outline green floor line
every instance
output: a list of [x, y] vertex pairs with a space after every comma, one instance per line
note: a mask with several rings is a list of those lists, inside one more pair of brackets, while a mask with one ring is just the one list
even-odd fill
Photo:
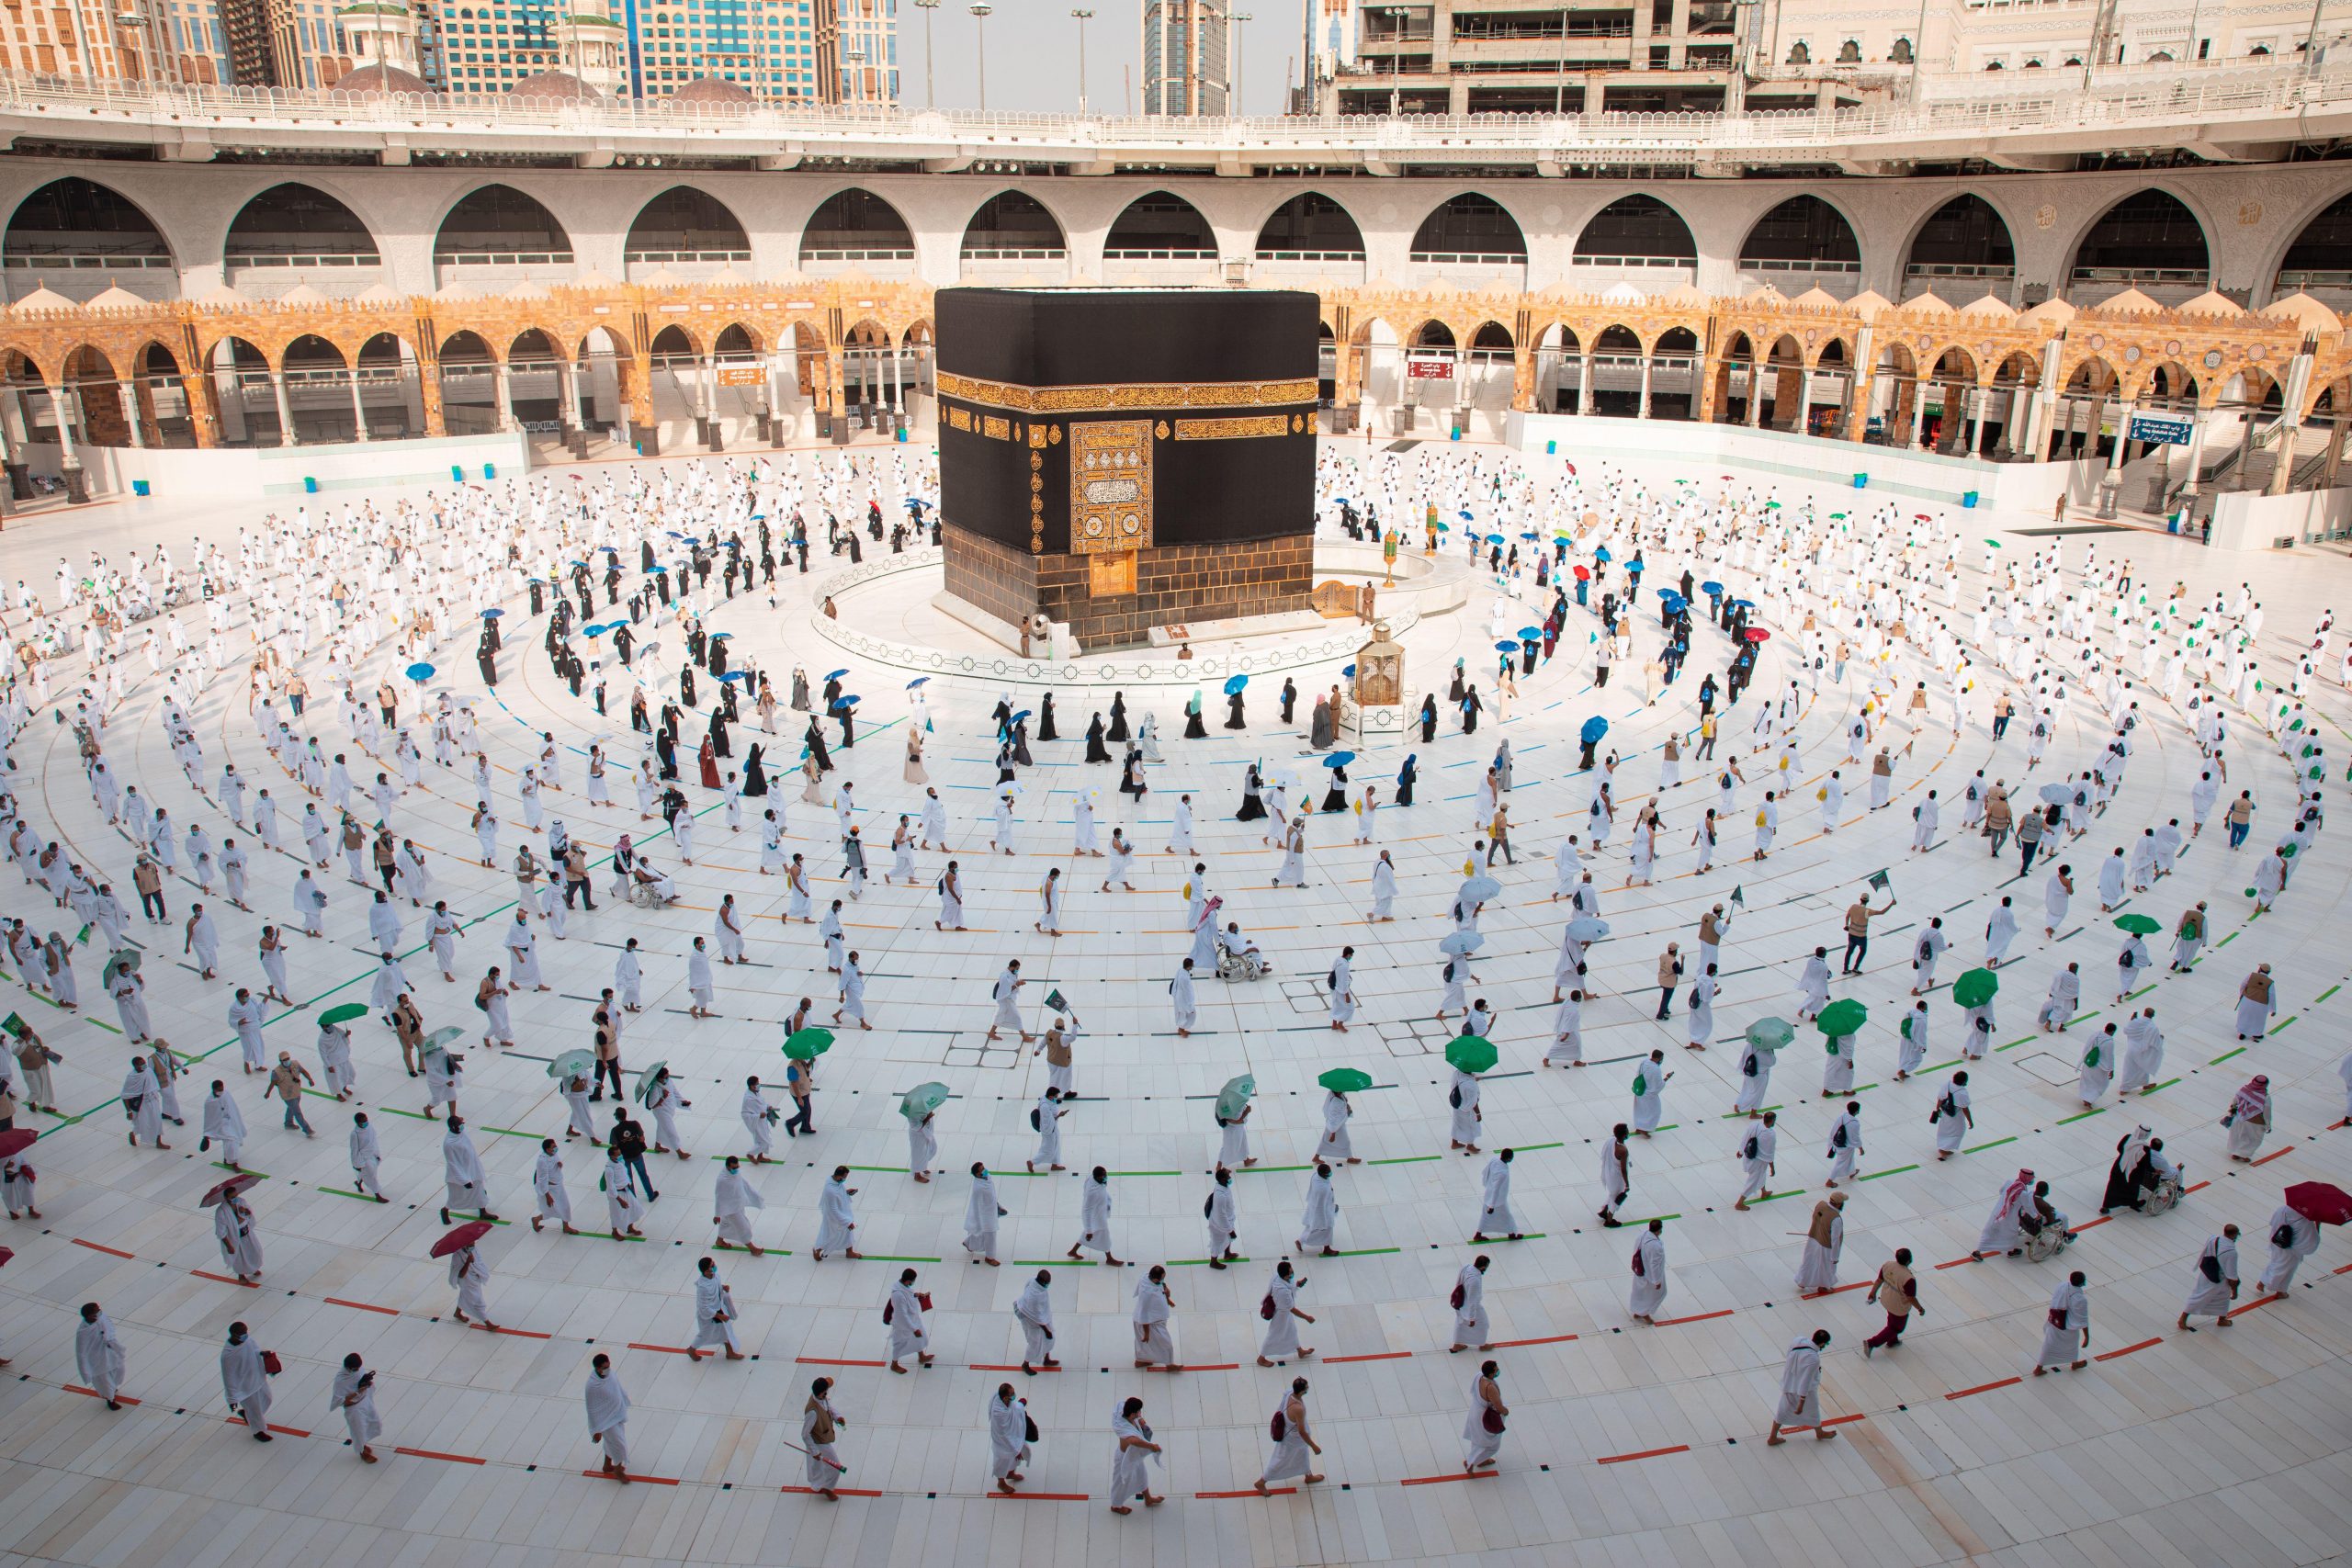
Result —
[[937, 1257], [918, 1255], [890, 1255], [867, 1253], [861, 1256], [864, 1261], [897, 1261], [908, 1263], [940, 1263], [943, 1259]]
[[1803, 1195], [1807, 1189], [1792, 1189], [1766, 1192], [1747, 1201], [1751, 1207], [1759, 1203], [1773, 1201], [1790, 1196]]
[[1064, 1257], [1054, 1258], [1013, 1259], [1015, 1267], [1042, 1267], [1056, 1268], [1101, 1266], [1098, 1260], [1088, 1258], [1071, 1258]]
[[1623, 1228], [1645, 1227], [1653, 1219], [1662, 1221], [1677, 1220], [1682, 1217], [1680, 1212], [1677, 1212], [1634, 1220], [1626, 1220], [1622, 1222]]
[[[1214, 1260], [1204, 1258], [1183, 1258], [1169, 1260], [1169, 1267], [1187, 1266], [1207, 1266]], [[1253, 1260], [1248, 1257], [1233, 1257], [1223, 1260], [1228, 1265], [1236, 1263], [1247, 1263]]]
[[847, 1168], [854, 1171], [898, 1174], [909, 1174], [909, 1168], [902, 1168], [863, 1165], [849, 1165]]
[[313, 1190], [342, 1196], [374, 1204], [378, 1201], [368, 1195], [351, 1190], [323, 1186], [319, 1186]]
[[2004, 1052], [2032, 1042], [2040, 1036], [2030, 1035], [2020, 1039], [2009, 1042], [1996, 1048], [1997, 1052]]
[[2340, 983], [2330, 987], [2314, 999], [2312, 1006], [2328, 999], [2335, 994], [2341, 987]]
[[1242, 1167], [1236, 1174], [1264, 1174], [1281, 1172], [1293, 1172], [1308, 1170], [1314, 1168], [1310, 1165], [1300, 1164], [1295, 1165]]
[[2297, 1021], [2301, 1014], [2295, 1014], [2286, 1018], [2270, 1026], [2266, 1036], [2272, 1036], [2284, 1030]]
[[1961, 1152], [1967, 1153], [1973, 1153], [2018, 1141], [2018, 1135], [2011, 1134], [1982, 1144], [1966, 1147]]
[[2227, 946], [2241, 932], [2233, 931], [2215, 944], [2216, 950]]
[[537, 1140], [548, 1135], [533, 1133], [527, 1131], [493, 1126], [483, 1129], [490, 1133], [502, 1135]]
[[409, 1111], [395, 1107], [379, 1105], [374, 1109], [389, 1113], [417, 1120], [438, 1120], [422, 1113]]
[[2181, 1081], [2180, 1077], [2177, 1077], [2149, 1086], [2145, 1091], [2150, 1094], [2177, 1084]]
[[1340, 1257], [1358, 1257], [1397, 1253], [1401, 1251], [1400, 1247], [1388, 1247], [1354, 1249], [1337, 1249], [1334, 1255]]
[[1151, 1169], [1118, 1170], [1113, 1169], [1105, 1172], [1108, 1177], [1138, 1178], [1175, 1177], [1184, 1173], [1174, 1169]]
[[1948, 1068], [1958, 1066], [1966, 1058], [1954, 1058], [1947, 1061], [1923, 1067], [1916, 1073], [1915, 1077], [1939, 1072]]
[[1538, 1151], [1561, 1148], [1565, 1146], [1564, 1141], [1551, 1141], [1543, 1143], [1524, 1144], [1514, 1145], [1516, 1152], [1521, 1154]]
[[2066, 1125], [2105, 1112], [2106, 1107], [2094, 1107], [2061, 1119], [2054, 1124]]
[[2245, 1053], [2247, 1047], [2241, 1045], [2210, 1060], [2208, 1065], [2219, 1065]]
[[[1498, 1235], [1488, 1236], [1483, 1241], [1470, 1241], [1464, 1245], [1482, 1246], [1515, 1242], [1525, 1242], [1544, 1238], [1547, 1233], [1521, 1233], [1519, 1236]], [[1396, 1248], [1365, 1249], [1369, 1252], [1391, 1252], [1399, 1250]]]
[[1368, 1160], [1366, 1165], [1378, 1166], [1436, 1162], [1442, 1160], [1444, 1156], [1433, 1154], [1413, 1156], [1396, 1156]]
[[1865, 1174], [1859, 1177], [1859, 1180], [1870, 1180], [1917, 1170], [1921, 1168], [1916, 1163]]

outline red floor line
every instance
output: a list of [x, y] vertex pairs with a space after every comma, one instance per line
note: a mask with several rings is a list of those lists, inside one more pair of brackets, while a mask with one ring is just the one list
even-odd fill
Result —
[[259, 1289], [259, 1285], [241, 1280], [230, 1276], [224, 1276], [203, 1269], [190, 1269], [189, 1273], [194, 1276], [222, 1283], [251, 1289]]
[[1678, 1444], [1667, 1447], [1600, 1457], [1595, 1462], [1604, 1465], [1624, 1462], [1689, 1451], [1689, 1444]]
[[393, 1452], [404, 1455], [435, 1459], [453, 1462], [481, 1466], [488, 1462], [484, 1460], [477, 1457], [405, 1447], [395, 1447]]
[[1009, 1494], [991, 1488], [988, 1495], [993, 1499], [1002, 1501], [1090, 1501], [1091, 1494], [1057, 1493], [1033, 1493], [1016, 1492]]
[[[629, 1482], [674, 1486], [680, 1484], [677, 1479], [662, 1477], [631, 1472], [628, 1478]], [[587, 1470], [580, 1472], [583, 1477], [594, 1479], [614, 1479], [602, 1470]]]
[[1801, 1299], [1812, 1300], [1841, 1293], [1859, 1289], [1867, 1289], [1872, 1281], [1869, 1280], [1858, 1280], [1842, 1286], [1805, 1293]]
[[2019, 1383], [2024, 1380], [2018, 1376], [2011, 1376], [1996, 1382], [1948, 1393], [1944, 1397], [1948, 1402]]
[[1340, 1364], [1374, 1361], [1409, 1358], [1414, 1353], [1408, 1351], [1396, 1351], [1342, 1356], [1332, 1356], [1324, 1358], [1325, 1364]]
[[2280, 1299], [2280, 1294], [2273, 1292], [2232, 1308], [2232, 1317], [2272, 1303]]
[[[1004, 1373], [1018, 1372], [1023, 1370], [1019, 1364], [972, 1364], [968, 1370]], [[1057, 1371], [1065, 1370], [1060, 1366], [1050, 1367], [1034, 1363], [1039, 1375], [1051, 1371]], [[875, 1362], [863, 1364], [878, 1366], [884, 1363]]]
[[2163, 1337], [2159, 1336], [2095, 1356], [2094, 1360], [2102, 1362], [2120, 1358], [2154, 1346], [2163, 1342]]
[[401, 1315], [397, 1310], [375, 1304], [342, 1298], [329, 1296], [322, 1298], [326, 1303], [392, 1316]]
[[1498, 1472], [1490, 1468], [1473, 1472], [1454, 1472], [1431, 1476], [1406, 1478], [1399, 1482], [1399, 1485], [1409, 1486], [1440, 1483], [1469, 1480], [1495, 1478]]
[[492, 1332], [503, 1335], [546, 1340], [551, 1339], [551, 1334], [537, 1331], [531, 1331], [498, 1325], [491, 1328]]
[[[632, 1349], [675, 1354], [685, 1354], [689, 1352], [684, 1348], [673, 1347], [639, 1342], [628, 1342], [628, 1348]], [[723, 1354], [723, 1350], [715, 1350], [713, 1354]]]
[[849, 1359], [805, 1357], [796, 1357], [796, 1364], [873, 1369], [884, 1367], [888, 1363], [879, 1359]]
[[2112, 1215], [2101, 1215], [2082, 1223], [2074, 1227], [2077, 1231], [2091, 1228], [2109, 1223], [2113, 1217]]
[[1491, 1342], [1494, 1348], [1519, 1348], [1537, 1345], [1571, 1342], [1579, 1338], [1576, 1333]]
[[1700, 1322], [1732, 1314], [1736, 1309], [1719, 1309], [1711, 1312], [1656, 1321], [1652, 1326], [1662, 1326]]
[[72, 1238], [76, 1245], [122, 1258], [130, 1259], [135, 1258], [134, 1253], [80, 1238]]
[[2250, 1168], [2258, 1167], [2294, 1152], [2295, 1145], [2291, 1144], [2250, 1162]]
[[[1296, 1495], [1297, 1487], [1270, 1487], [1265, 1494], [1261, 1494], [1252, 1488], [1227, 1491], [1203, 1491], [1193, 1494], [1196, 1499], [1227, 1499], [1254, 1498], [1261, 1495], [1277, 1496]], [[1456, 1479], [1451, 1477], [1432, 1479]]]
[[1939, 1263], [1934, 1267], [1939, 1271], [1977, 1261], [1973, 1257], [1963, 1257]]
[[2191, 1194], [2202, 1190], [2211, 1185], [2210, 1179], [2206, 1180], [2201, 1180], [2184, 1189], [2184, 1195]]
[[[885, 1495], [882, 1491], [844, 1487], [833, 1488], [838, 1495], [847, 1496], [879, 1497]], [[815, 1495], [817, 1489], [800, 1485], [784, 1485], [779, 1488], [781, 1493], [789, 1494]]]
[[[96, 1393], [95, 1390], [77, 1384], [62, 1385], [66, 1391], [95, 1398], [103, 1397]], [[139, 1405], [142, 1401], [133, 1397], [118, 1393], [115, 1402], [128, 1405]]]
[[[310, 1431], [270, 1423], [266, 1429], [274, 1434], [306, 1438], [313, 1436]], [[242, 1418], [234, 1416], [223, 1416], [223, 1424], [242, 1427], [246, 1425]]]
[[1811, 1426], [1798, 1427], [1784, 1426], [1781, 1429], [1784, 1437], [1830, 1427], [1860, 1421], [1866, 1418], [1867, 1413], [1855, 1413], [1827, 1419]]

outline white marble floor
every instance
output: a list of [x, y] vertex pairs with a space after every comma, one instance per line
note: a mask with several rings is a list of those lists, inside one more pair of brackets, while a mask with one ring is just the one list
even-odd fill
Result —
[[[2324, 833], [2276, 909], [2255, 920], [2244, 889], [2258, 850], [2292, 818], [2288, 763], [2238, 716], [2231, 789], [2260, 804], [2255, 840], [2232, 854], [2213, 828], [2132, 908], [2213, 908], [2213, 943], [2193, 973], [2156, 977], [2171, 1081], [2130, 1109], [2079, 1116], [2072, 1069], [2085, 1031], [2109, 1018], [2117, 939], [2088, 868], [2147, 825], [2188, 815], [2194, 736], [2159, 698], [2116, 806], [2061, 857], [2084, 872], [2068, 930], [2040, 941], [2041, 873], [1957, 831], [1959, 792], [1973, 772], [2033, 783], [2081, 767], [2104, 717], [2080, 697], [2030, 776], [2019, 734], [1995, 743], [1987, 694], [1957, 738], [1936, 718], [1896, 779], [1894, 810], [1853, 789], [1834, 835], [1821, 831], [1817, 782], [1862, 694], [1826, 682], [1809, 701], [1797, 808], [1761, 865], [1744, 859], [1754, 789], [1721, 864], [1693, 874], [1687, 840], [1704, 803], [1686, 783], [1667, 802], [1655, 886], [1625, 891], [1623, 829], [1598, 863], [1611, 937], [1594, 950], [1589, 1066], [1544, 1070], [1562, 906], [1549, 902], [1552, 850], [1583, 826], [1575, 734], [1597, 712], [1624, 757], [1621, 800], [1644, 797], [1668, 728], [1688, 728], [1690, 683], [1654, 707], [1640, 701], [1637, 671], [1591, 691], [1580, 660], [1549, 664], [1526, 685], [1499, 733], [1511, 739], [1521, 860], [1487, 911], [1476, 991], [1495, 1002], [1501, 1062], [1484, 1089], [1487, 1139], [1520, 1150], [1515, 1194], [1528, 1239], [1474, 1247], [1480, 1160], [1447, 1153], [1437, 943], [1459, 877], [1479, 769], [1498, 727], [1417, 747], [1419, 800], [1379, 815], [1399, 872], [1398, 920], [1364, 923], [1372, 852], [1315, 818], [1306, 889], [1269, 888], [1274, 854], [1232, 819], [1241, 764], [1255, 757], [1313, 766], [1254, 689], [1253, 729], [1177, 740], [1161, 707], [1167, 758], [1133, 810], [1072, 739], [1042, 749], [1011, 859], [985, 852], [994, 688], [939, 680], [930, 772], [949, 802], [973, 931], [934, 933], [931, 890], [876, 886], [850, 908], [874, 1032], [847, 1035], [823, 1061], [814, 1137], [762, 1169], [761, 1258], [719, 1255], [742, 1309], [743, 1363], [688, 1363], [694, 1260], [707, 1250], [715, 1157], [747, 1146], [734, 1110], [743, 1075], [782, 1078], [779, 1020], [802, 995], [833, 1007], [820, 948], [698, 791], [698, 852], [680, 907], [575, 916], [565, 941], [539, 944], [553, 991], [517, 998], [518, 1051], [475, 1056], [464, 1096], [501, 1207], [526, 1214], [535, 1143], [565, 1113], [545, 1059], [583, 1043], [616, 946], [634, 934], [649, 953], [628, 1062], [666, 1057], [695, 1104], [682, 1118], [694, 1157], [655, 1159], [661, 1189], [639, 1244], [507, 1226], [485, 1243], [496, 1336], [454, 1324], [440, 1265], [436, 1131], [386, 1031], [356, 1024], [363, 1100], [381, 1130], [390, 1206], [360, 1202], [343, 1156], [348, 1112], [318, 1097], [314, 1142], [242, 1079], [224, 996], [176, 964], [176, 931], [143, 927], [156, 1027], [177, 1049], [205, 1057], [182, 1097], [193, 1112], [204, 1078], [230, 1077], [250, 1125], [268, 1269], [258, 1290], [220, 1279], [198, 1196], [221, 1174], [174, 1129], [174, 1149], [130, 1151], [113, 1101], [127, 1052], [104, 1001], [69, 1019], [9, 980], [0, 1003], [33, 1018], [65, 1060], [38, 1148], [42, 1213], [0, 1235], [0, 1562], [2313, 1563], [2352, 1540], [2352, 1257], [2333, 1234], [2289, 1292], [2223, 1334], [2173, 1327], [2196, 1258], [2223, 1220], [2245, 1228], [2246, 1304], [2279, 1188], [2352, 1176], [2344, 1130], [2347, 849]], [[1863, 880], [1888, 866], [1900, 901], [1850, 982], [1873, 1015], [1860, 1040], [1867, 1156], [1848, 1214], [1840, 1293], [1801, 1301], [1791, 1280], [1831, 1120], [1811, 1030], [1783, 1056], [1778, 1185], [1786, 1196], [1733, 1211], [1735, 1036], [1749, 1019], [1792, 1012], [1802, 962]], [[1059, 988], [1085, 1023], [1066, 1124], [1073, 1170], [1111, 1168], [1119, 1253], [1170, 1264], [1182, 1373], [1128, 1366], [1130, 1271], [1063, 1259], [1078, 1231], [1079, 1177], [1023, 1173], [1046, 1069], [1031, 1052], [985, 1046], [989, 985], [1010, 957], [1035, 995]], [[1342, 1257], [1303, 1260], [1312, 1405], [1329, 1481], [1305, 1493], [1242, 1496], [1292, 1369], [1260, 1370], [1256, 1313], [1272, 1263], [1288, 1250], [1320, 1124], [1316, 1074], [1360, 1066], [1378, 1087], [1357, 1097], [1354, 1143], [1368, 1163], [1342, 1170]], [[2198, 1185], [2175, 1213], [2086, 1228], [2062, 1266], [2086, 1269], [2098, 1359], [2082, 1374], [2026, 1377], [2060, 1263], [1963, 1260], [1997, 1189], [2021, 1165], [2090, 1222], [2116, 1139], [2147, 1121]], [[1149, 852], [1134, 892], [1095, 890], [1096, 862], [1069, 872], [1068, 930], [1030, 931], [1047, 866], [1068, 860], [1071, 791], [1102, 791], [1105, 835], [1121, 823], [1156, 852], [1178, 792], [1229, 904], [1278, 970], [1258, 984], [1201, 986], [1204, 1028], [1180, 1041], [1162, 988], [1184, 950], [1182, 867]], [[1943, 1074], [1895, 1084], [1894, 1024], [1907, 1004], [1908, 945], [1939, 916], [1953, 937], [1948, 984], [2006, 891], [2027, 930], [2004, 967], [1997, 1051], [1974, 1072], [1974, 1136], [1939, 1167], [1926, 1115]], [[497, 952], [514, 884], [473, 863], [469, 790], [430, 766], [396, 828], [432, 852], [442, 892], [467, 919], [458, 986], [412, 959], [428, 1023], [471, 1025], [470, 984]], [[2263, 650], [2275, 673], [2330, 602], [2352, 603], [2344, 562], [2212, 555], [2158, 536], [2096, 536], [2100, 553], [2200, 594], [2251, 580], [2267, 612]], [[1597, 1165], [1637, 1058], [1660, 1045], [1669, 1126], [1634, 1150], [1631, 1219], [1666, 1214], [1672, 1293], [1655, 1329], [1629, 1321], [1627, 1254], [1594, 1220]], [[989, 1497], [983, 1404], [1020, 1357], [1011, 1306], [1023, 1280], [1051, 1268], [1065, 1371], [1023, 1378], [1042, 1438], [1021, 1501]], [[230, 508], [119, 504], [47, 517], [0, 533], [0, 581], [46, 582], [55, 558], [233, 527]], [[1446, 1292], [1474, 1253], [1492, 1256], [1488, 1296], [1511, 1417], [1498, 1476], [1465, 1481], [1460, 1436], [1476, 1356], [1449, 1356]], [[269, 1039], [304, 1060], [327, 1006], [364, 997], [371, 970], [362, 896], [339, 875], [324, 941], [301, 944]], [[44, 721], [9, 758], [25, 812], [127, 884], [130, 852], [85, 789], [67, 730]], [[532, 635], [514, 636], [483, 727], [502, 789], [541, 728], [577, 747], [604, 726], [549, 676]], [[1685, 1051], [1682, 1012], [1654, 1021], [1655, 959], [1668, 940], [1690, 949], [1700, 913], [1738, 886], [1715, 1046]], [[1238, 1267], [1202, 1268], [1202, 1208], [1217, 1143], [1206, 1096], [1253, 1072], [1261, 1165], [1241, 1177]], [[919, 792], [900, 781], [899, 680], [861, 670], [869, 721], [843, 771], [876, 840]], [[226, 1322], [241, 1315], [284, 1359], [273, 1416], [288, 1435], [264, 1447], [225, 1422], [215, 1354]], [[1822, 1396], [1842, 1441], [1763, 1446], [1785, 1347], [1817, 1325], [1833, 1333]], [[635, 1401], [631, 1446], [648, 1483], [622, 1488], [582, 1472], [594, 1469], [580, 1385], [596, 1350], [612, 1352]], [[715, 617], [763, 667], [833, 667], [806, 627], [809, 578]], [[1166, 1446], [1166, 1507], [1114, 1517], [1109, 1421], [1131, 1393]], [[685, 1016], [684, 954], [724, 893], [752, 917], [749, 967], [722, 972], [718, 1019]], [[801, 1493], [797, 1436], [808, 1378], [837, 1378], [851, 1489], [837, 1505]], [[1865, 1283], [1896, 1246], [1917, 1254], [1927, 1312], [1898, 1351], [1862, 1356]], [[182, 780], [136, 690], [108, 755], [179, 818], [220, 814]], [[100, 1300], [129, 1346], [127, 1410], [73, 1392], [74, 1306]], [[379, 1371], [384, 1463], [362, 1467], [325, 1404], [333, 1367], [356, 1349]], [[911, 1265], [933, 1300], [934, 1368], [886, 1371], [880, 1312], [889, 1280]], [[198, 715], [212, 767], [223, 755], [291, 793], [253, 731], [238, 682], [214, 683]], [[2270, 1076], [2278, 1130], [2255, 1168], [2226, 1164], [2216, 1122], [2250, 1068]], [[966, 1167], [997, 1170], [1011, 1211], [1004, 1268], [968, 1261], [961, 1247]], [[252, 978], [253, 936], [283, 918], [291, 859], [255, 866], [255, 917], [220, 907], [226, 981]], [[838, 1161], [858, 1187], [863, 1261], [810, 1261], [819, 1187]], [[935, 1182], [907, 1175], [899, 1094], [927, 1078], [957, 1097], [944, 1109]], [[820, 908], [840, 872], [831, 813], [786, 782], [788, 846], [818, 867]], [[625, 789], [611, 809], [580, 800], [577, 758], [550, 802], [600, 848], [640, 825]], [[2238, 987], [2257, 960], [2281, 981], [2279, 1023], [2244, 1051], [2233, 1037]], [[1477, 612], [1422, 624], [1415, 668], [1484, 658]], [[2079, 962], [2085, 1013], [2063, 1043], [2030, 1019], [2054, 967]], [[1363, 1010], [1345, 1036], [1327, 1028], [1320, 979], [1341, 943], [1352, 943]], [[2352, 753], [2352, 699], [2324, 682], [2312, 696], [2332, 754]], [[1907, 854], [1910, 807], [1936, 789], [1947, 835], [1930, 855]], [[0, 907], [46, 927], [52, 910], [10, 870]], [[591, 1150], [569, 1156], [583, 1225], [600, 1218]], [[1973, 519], [2018, 551], [2047, 542], [2009, 532], [2031, 520]], [[1370, 753], [1356, 777], [1386, 779], [1405, 748]], [[1702, 626], [1690, 678], [1724, 657]], [[1726, 727], [1723, 750], [1744, 752], [1750, 707]], [[471, 659], [453, 649], [445, 672], [473, 690]], [[1071, 694], [1061, 724], [1080, 733], [1088, 700]], [[1758, 687], [1787, 679], [1775, 639]], [[1965, 556], [1963, 598], [1977, 590], [1977, 551]]]

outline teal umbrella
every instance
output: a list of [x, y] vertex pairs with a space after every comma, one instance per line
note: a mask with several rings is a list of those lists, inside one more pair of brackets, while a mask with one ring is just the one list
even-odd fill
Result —
[[1329, 1069], [1319, 1075], [1317, 1082], [1332, 1092], [1344, 1094], [1370, 1089], [1374, 1081], [1370, 1074], [1356, 1068], [1344, 1067]]
[[1216, 1111], [1220, 1121], [1230, 1121], [1239, 1115], [1254, 1094], [1256, 1083], [1253, 1074], [1243, 1074], [1228, 1080], [1216, 1096]]
[[633, 1094], [640, 1105], [648, 1103], [650, 1091], [667, 1069], [666, 1061], [657, 1061], [641, 1071]]
[[1445, 1049], [1445, 1058], [1453, 1066], [1465, 1073], [1475, 1074], [1486, 1072], [1495, 1066], [1498, 1059], [1498, 1050], [1488, 1039], [1477, 1035], [1464, 1034], [1451, 1042]]
[[1823, 1010], [1816, 1019], [1816, 1026], [1825, 1035], [1837, 1036], [1849, 1035], [1857, 1032], [1867, 1021], [1868, 1013], [1866, 1007], [1860, 1001], [1849, 998], [1838, 1000]]
[[926, 1082], [907, 1092], [902, 1098], [899, 1109], [901, 1114], [911, 1122], [919, 1122], [934, 1111], [950, 1098], [950, 1091], [945, 1085], [935, 1082]]
[[831, 1030], [812, 1026], [797, 1032], [785, 1040], [783, 1051], [787, 1057], [797, 1060], [811, 1060], [826, 1052], [835, 1041]]
[[594, 1071], [596, 1058], [592, 1051], [585, 1048], [573, 1048], [559, 1054], [548, 1063], [547, 1073], [549, 1077], [560, 1082], [576, 1076], [585, 1075]]
[[1747, 1040], [1760, 1050], [1776, 1051], [1789, 1044], [1794, 1038], [1794, 1027], [1776, 1016], [1768, 1016], [1753, 1021], [1745, 1032]]

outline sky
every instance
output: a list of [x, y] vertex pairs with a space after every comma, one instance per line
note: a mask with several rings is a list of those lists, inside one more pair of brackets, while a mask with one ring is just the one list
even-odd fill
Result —
[[[1079, 24], [1068, 15], [1082, 0], [996, 0], [986, 25], [987, 105], [991, 110], [1071, 113], [1079, 107]], [[1253, 18], [1234, 28], [1242, 112], [1256, 116], [1283, 112], [1287, 72], [1296, 73], [1303, 21], [1299, 0], [1236, 0], [1235, 8]], [[1140, 109], [1141, 0], [1091, 0], [1096, 16], [1085, 24], [1089, 112], [1114, 115]], [[979, 107], [979, 24], [969, 13], [967, 0], [944, 0], [929, 17], [937, 57], [930, 76], [939, 107]], [[898, 0], [901, 103], [918, 109], [925, 104], [925, 13], [907, 0]]]

